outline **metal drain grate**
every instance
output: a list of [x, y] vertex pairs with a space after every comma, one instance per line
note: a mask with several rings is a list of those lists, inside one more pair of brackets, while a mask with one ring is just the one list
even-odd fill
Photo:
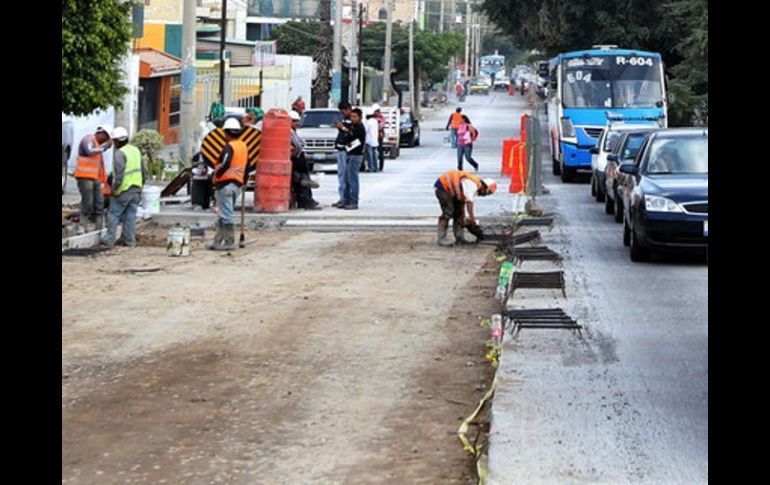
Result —
[[541, 236], [539, 231], [535, 230], [519, 234], [493, 234], [485, 235], [483, 240], [479, 241], [484, 244], [495, 244], [499, 246], [514, 246], [526, 243], [533, 243], [540, 240]]
[[561, 263], [562, 259], [561, 255], [545, 246], [536, 246], [534, 247], [515, 247], [511, 248], [510, 255], [511, 259], [518, 259], [519, 261], [534, 260], [548, 260]]
[[522, 328], [549, 329], [569, 329], [574, 331], [578, 336], [582, 337], [582, 326], [578, 324], [576, 320], [567, 315], [561, 308], [555, 308], [551, 309], [534, 309], [508, 310], [506, 313], [512, 323], [511, 334], [514, 339]]
[[517, 288], [546, 289], [561, 289], [564, 297], [566, 298], [564, 272], [560, 270], [551, 272], [522, 272], [516, 271], [513, 273], [510, 292], [508, 296], [512, 296]]
[[553, 217], [527, 217], [516, 222], [516, 226], [549, 226], [553, 225], [555, 218]]

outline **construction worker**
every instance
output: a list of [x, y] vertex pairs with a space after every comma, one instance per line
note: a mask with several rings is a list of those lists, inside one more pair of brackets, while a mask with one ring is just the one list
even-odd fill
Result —
[[78, 156], [74, 173], [81, 196], [80, 215], [80, 224], [78, 228], [78, 235], [93, 229], [101, 229], [104, 209], [104, 201], [102, 189], [102, 185], [106, 180], [103, 153], [112, 146], [111, 137], [111, 128], [107, 124], [97, 127], [94, 134], [85, 135], [80, 142], [78, 149]]
[[122, 127], [116, 127], [111, 135], [115, 148], [113, 160], [113, 169], [108, 179], [112, 194], [112, 198], [107, 217], [107, 235], [102, 239], [102, 243], [111, 246], [115, 244], [118, 223], [123, 219], [123, 238], [125, 246], [132, 247], [136, 246], [135, 229], [137, 210], [141, 200], [142, 188], [147, 177], [147, 168], [137, 147], [128, 143], [128, 131]]
[[450, 130], [451, 142], [451, 146], [456, 149], [457, 145], [458, 129], [462, 121], [462, 107], [457, 107], [454, 113], [451, 114], [449, 118], [445, 129]]
[[246, 144], [238, 138], [242, 130], [240, 122], [235, 118], [228, 118], [223, 125], [227, 143], [220, 156], [213, 175], [213, 182], [215, 186], [218, 218], [214, 240], [208, 249], [219, 250], [231, 250], [235, 248], [235, 241], [233, 215], [235, 204], [242, 187], [246, 182], [246, 171], [248, 160], [248, 150]]
[[[458, 170], [450, 170], [439, 177], [435, 183], [435, 193], [440, 205], [442, 213], [438, 221], [438, 228], [437, 243], [441, 246], [452, 246], [453, 244], [447, 237], [447, 232], [449, 219], [453, 219], [453, 230], [456, 244], [466, 244], [470, 243], [463, 238], [463, 226], [478, 226], [475, 218], [474, 209], [475, 200], [477, 196], [488, 196], [496, 191], [497, 185], [493, 179], [481, 179], [470, 173]], [[469, 216], [465, 217], [466, 209]]]

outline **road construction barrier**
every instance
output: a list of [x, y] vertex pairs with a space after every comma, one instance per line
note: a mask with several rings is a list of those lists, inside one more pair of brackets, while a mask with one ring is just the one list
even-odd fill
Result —
[[513, 165], [513, 149], [520, 141], [513, 138], [503, 139], [503, 144], [501, 160], [501, 175], [510, 175]]
[[290, 158], [291, 150], [290, 134], [291, 130], [291, 120], [287, 111], [280, 109], [270, 109], [265, 115], [263, 121], [263, 133], [260, 151], [260, 162], [257, 166], [254, 205], [257, 210], [271, 213], [288, 211], [290, 203], [290, 190], [292, 166]]
[[511, 174], [511, 181], [509, 187], [509, 193], [521, 193], [526, 191], [528, 170], [527, 172], [527, 162], [526, 143], [518, 143], [513, 151]]

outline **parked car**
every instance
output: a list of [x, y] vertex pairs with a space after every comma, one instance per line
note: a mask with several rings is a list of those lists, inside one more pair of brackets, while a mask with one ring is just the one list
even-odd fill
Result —
[[407, 110], [401, 115], [400, 124], [400, 144], [410, 147], [420, 146], [420, 130], [419, 121], [413, 114], [411, 110]]
[[470, 94], [480, 94], [489, 95], [489, 84], [487, 84], [486, 80], [482, 78], [475, 78], [469, 85], [468, 90]]
[[659, 128], [652, 126], [645, 127], [623, 132], [615, 144], [611, 153], [607, 155], [603, 175], [603, 188], [605, 195], [605, 213], [613, 215], [615, 222], [621, 223], [623, 219], [623, 201], [618, 189], [623, 186], [626, 175], [618, 170], [621, 164], [635, 164], [641, 146], [647, 135]]
[[337, 171], [337, 151], [335, 143], [338, 132], [336, 122], [342, 119], [342, 115], [337, 109], [325, 108], [314, 108], [303, 111], [297, 133], [305, 142], [304, 151], [310, 170]]
[[708, 246], [708, 130], [703, 128], [682, 128], [659, 131], [649, 134], [642, 145], [637, 164], [624, 164], [619, 169], [628, 176], [622, 189], [624, 204], [624, 226], [623, 243], [630, 247], [630, 257], [632, 261], [646, 261], [653, 251], [694, 251], [707, 254]]
[[495, 79], [493, 86], [494, 91], [507, 91], [511, 83], [510, 79], [504, 76]]
[[595, 197], [597, 202], [604, 202], [606, 193], [605, 188], [605, 176], [604, 172], [607, 162], [607, 157], [612, 151], [615, 144], [621, 136], [623, 131], [645, 127], [641, 125], [609, 124], [602, 132], [599, 138], [598, 144], [589, 150], [592, 155], [591, 164], [591, 195]]
[[74, 145], [74, 130], [72, 121], [63, 121], [62, 124], [62, 196], [65, 192], [68, 172], [68, 161]]

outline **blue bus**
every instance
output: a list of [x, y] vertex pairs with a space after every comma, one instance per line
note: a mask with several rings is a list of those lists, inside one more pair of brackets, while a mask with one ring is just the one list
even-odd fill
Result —
[[660, 53], [623, 49], [619, 49], [615, 46], [594, 46], [589, 50], [577, 51], [560, 54], [549, 61], [548, 120], [554, 175], [561, 175], [562, 181], [567, 182], [572, 180], [579, 169], [591, 170], [591, 154], [589, 150], [596, 145], [608, 123], [629, 122], [667, 127], [667, 111], [664, 68]]
[[480, 74], [487, 75], [495, 79], [499, 79], [505, 76], [505, 56], [496, 54], [494, 55], [490, 55], [482, 56], [480, 60]]

